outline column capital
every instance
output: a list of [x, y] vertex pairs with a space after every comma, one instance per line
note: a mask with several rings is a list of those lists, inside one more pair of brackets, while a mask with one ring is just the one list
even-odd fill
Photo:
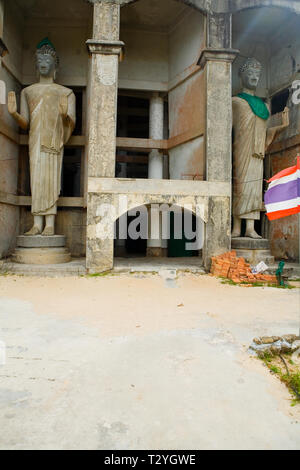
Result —
[[234, 62], [234, 61], [239, 54], [239, 50], [235, 49], [211, 48], [207, 48], [202, 50], [200, 57], [197, 63], [200, 67], [204, 68], [207, 62], [212, 61], [230, 62], [230, 63]]
[[121, 41], [114, 41], [102, 40], [90, 39], [86, 41], [86, 42], [88, 49], [91, 54], [115, 55], [121, 55], [125, 44]]

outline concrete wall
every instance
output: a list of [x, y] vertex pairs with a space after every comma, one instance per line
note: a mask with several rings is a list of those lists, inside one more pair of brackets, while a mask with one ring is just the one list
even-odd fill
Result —
[[205, 17], [199, 12], [192, 9], [189, 9], [178, 24], [174, 26], [169, 35], [169, 81], [171, 81], [178, 77], [187, 69], [191, 66], [197, 63], [204, 44], [204, 21]]
[[167, 89], [168, 83], [168, 35], [164, 33], [145, 31], [121, 29], [120, 38], [125, 44], [125, 56], [123, 62], [120, 63], [119, 72], [119, 88], [158, 91], [163, 91]]
[[22, 61], [22, 75], [24, 84], [30, 84], [36, 82], [35, 61], [35, 53], [37, 44], [46, 36], [53, 42], [60, 59], [60, 65], [57, 77], [57, 82], [66, 86], [87, 86], [88, 56], [85, 42], [91, 35], [91, 27], [83, 21], [77, 20], [67, 21], [69, 20], [34, 19], [30, 19], [26, 21], [24, 32], [24, 45]]
[[[196, 74], [177, 87], [169, 93], [169, 126], [170, 138], [186, 133], [193, 129], [198, 130], [198, 133], [205, 134], [205, 82], [203, 72], [197, 72]], [[204, 174], [204, 140], [201, 136], [171, 150], [169, 154], [170, 179], [181, 179], [188, 178], [188, 175], [198, 175], [197, 179], [203, 178]]]
[[[293, 15], [287, 23], [283, 25], [280, 31], [279, 30], [272, 42], [270, 64], [270, 93], [273, 94], [285, 88], [289, 88], [294, 80], [300, 80], [300, 39], [299, 35], [300, 27], [300, 15]], [[300, 133], [300, 105], [293, 105], [291, 98], [288, 104], [290, 111], [290, 125], [286, 132], [281, 134], [277, 140], [284, 140], [295, 136]]]
[[[263, 26], [260, 28], [256, 27], [258, 19], [262, 16], [261, 9], [255, 8], [256, 9], [246, 11], [233, 15], [233, 33], [232, 44], [233, 48], [240, 51], [240, 55], [235, 61], [233, 65], [232, 76], [233, 74], [233, 97], [241, 91], [241, 86], [239, 74], [239, 67], [243, 64], [247, 57], [254, 57], [262, 63], [263, 69], [261, 78], [257, 92], [257, 95], [266, 98], [268, 94], [269, 66], [270, 50], [270, 42], [265, 36]], [[270, 9], [267, 9], [270, 15], [271, 14]]]
[[[271, 53], [269, 65], [269, 89], [271, 96], [285, 88], [290, 88], [295, 79], [300, 79], [299, 67], [300, 61], [300, 39], [299, 35], [300, 25], [300, 15], [293, 14], [275, 31], [271, 43]], [[277, 259], [283, 259], [297, 261], [299, 260], [299, 216], [294, 215], [270, 223], [270, 234], [272, 253]], [[296, 157], [299, 153], [300, 149], [299, 145], [293, 146], [292, 140], [298, 139], [300, 132], [300, 106], [293, 104], [291, 98], [288, 103], [290, 110], [290, 124], [289, 128], [277, 137], [276, 142], [282, 142], [284, 151], [272, 154], [270, 161], [271, 165], [271, 176], [286, 168], [295, 165]]]
[[169, 130], [170, 138], [193, 131], [197, 137], [175, 148], [170, 151], [170, 179], [204, 179], [204, 140], [203, 136], [205, 132], [205, 103], [206, 99], [204, 73], [197, 68], [197, 62], [204, 44], [204, 18], [202, 14], [190, 9], [177, 26], [171, 32], [169, 36], [169, 84], [172, 88], [169, 94]]
[[14, 2], [6, 1], [4, 5], [4, 19], [3, 38], [5, 43], [9, 50], [9, 54], [4, 57], [3, 62], [17, 79], [22, 83], [22, 67], [21, 67], [23, 56], [24, 23], [24, 18]]
[[[21, 86], [16, 77], [21, 77], [22, 39], [22, 18], [17, 10], [11, 2], [5, 2], [3, 38], [10, 52], [4, 59], [0, 71], [0, 80], [4, 80], [6, 87], [6, 91], [15, 91], [19, 100]], [[0, 192], [16, 195], [18, 183], [18, 163], [19, 149], [17, 144], [1, 133], [0, 134]], [[0, 203], [0, 258], [8, 256], [13, 251], [19, 230], [19, 207]], [[13, 131], [18, 132], [18, 127], [7, 111], [7, 105], [0, 105], [0, 125]]]

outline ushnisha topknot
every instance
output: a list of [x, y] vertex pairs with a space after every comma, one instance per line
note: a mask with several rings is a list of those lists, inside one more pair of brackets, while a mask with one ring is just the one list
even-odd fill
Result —
[[240, 68], [239, 70], [239, 74], [241, 75], [251, 68], [253, 68], [257, 69], [261, 71], [262, 69], [262, 64], [256, 59], [252, 57], [253, 58], [248, 58]]
[[57, 54], [56, 50], [52, 42], [46, 37], [37, 45], [36, 56], [47, 54], [51, 55], [55, 60], [55, 65], [57, 69], [59, 65], [59, 58]]

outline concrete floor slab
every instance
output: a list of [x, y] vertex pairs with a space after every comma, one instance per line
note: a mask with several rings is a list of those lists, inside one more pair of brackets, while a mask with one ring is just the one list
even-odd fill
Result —
[[0, 340], [6, 343], [7, 361], [0, 368], [0, 427], [0, 449], [283, 449], [300, 449], [300, 407], [291, 407], [289, 391], [257, 360], [249, 357], [247, 348], [254, 336], [291, 333], [297, 332], [299, 324], [299, 290], [283, 290], [271, 288], [246, 288], [224, 285], [212, 277], [187, 274], [172, 279], [172, 286], [165, 275], [115, 275], [97, 278], [25, 278], [0, 275]]

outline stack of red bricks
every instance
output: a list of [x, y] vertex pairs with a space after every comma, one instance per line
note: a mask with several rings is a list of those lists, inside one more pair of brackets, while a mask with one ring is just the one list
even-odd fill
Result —
[[235, 251], [231, 251], [222, 255], [212, 258], [211, 274], [215, 276], [231, 279], [234, 283], [249, 283], [249, 284], [257, 282], [272, 283], [276, 283], [276, 276], [274, 276], [263, 274], [253, 274], [251, 270], [250, 264], [246, 263], [245, 258], [238, 258]]

